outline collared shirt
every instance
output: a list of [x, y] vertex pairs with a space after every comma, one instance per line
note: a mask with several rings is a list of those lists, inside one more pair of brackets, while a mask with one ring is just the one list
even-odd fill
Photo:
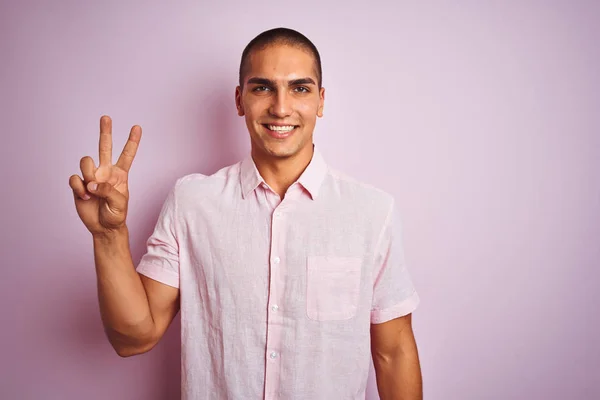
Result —
[[370, 324], [381, 323], [412, 312], [420, 302], [405, 264], [399, 220], [393, 197], [388, 193], [357, 181], [329, 167], [315, 146], [312, 160], [298, 180], [289, 187], [283, 199], [263, 180], [250, 156], [209, 176], [194, 173], [178, 179], [165, 201], [153, 233], [147, 242], [147, 250], [137, 268], [138, 272], [180, 290], [182, 394], [183, 400], [210, 399], [308, 399], [313, 400], [364, 399], [370, 365]]

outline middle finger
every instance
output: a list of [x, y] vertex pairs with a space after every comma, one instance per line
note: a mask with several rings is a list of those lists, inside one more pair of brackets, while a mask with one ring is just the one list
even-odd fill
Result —
[[112, 122], [111, 118], [107, 116], [102, 116], [100, 122], [100, 127], [99, 150], [99, 166], [108, 166], [112, 164]]

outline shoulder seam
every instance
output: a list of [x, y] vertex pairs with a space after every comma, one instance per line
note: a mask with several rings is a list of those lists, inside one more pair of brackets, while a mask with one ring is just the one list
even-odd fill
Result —
[[390, 193], [381, 188], [369, 183], [363, 182], [348, 175], [340, 171], [333, 169], [329, 168], [328, 171], [333, 178], [338, 180], [356, 185], [366, 189], [371, 189], [376, 191], [382, 194], [387, 195], [393, 197]]

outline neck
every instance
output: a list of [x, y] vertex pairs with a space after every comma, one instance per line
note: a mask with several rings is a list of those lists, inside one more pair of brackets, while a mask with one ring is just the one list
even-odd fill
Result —
[[306, 147], [296, 154], [292, 156], [284, 158], [276, 158], [262, 155], [252, 149], [252, 157], [259, 173], [268, 185], [283, 199], [288, 189], [301, 175], [307, 167], [312, 159], [314, 151], [314, 145]]

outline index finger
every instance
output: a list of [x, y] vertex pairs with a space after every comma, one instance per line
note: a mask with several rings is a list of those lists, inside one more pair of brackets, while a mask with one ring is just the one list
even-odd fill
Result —
[[112, 163], [112, 119], [108, 116], [102, 116], [100, 120], [100, 128], [99, 151], [99, 166], [110, 166]]
[[128, 172], [131, 166], [137, 151], [141, 137], [142, 131], [141, 127], [138, 125], [134, 125], [131, 129], [129, 137], [119, 158], [117, 162], [116, 166]]

